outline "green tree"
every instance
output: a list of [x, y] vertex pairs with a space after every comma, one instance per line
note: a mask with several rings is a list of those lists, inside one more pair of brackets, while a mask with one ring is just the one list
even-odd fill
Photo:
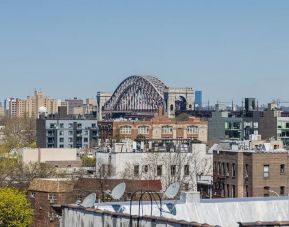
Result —
[[96, 161], [95, 157], [91, 157], [86, 155], [83, 155], [81, 158], [83, 167], [95, 167], [96, 163]]
[[15, 189], [9, 188], [2, 188], [0, 191], [0, 226], [3, 227], [23, 227], [30, 226], [32, 222], [33, 214], [32, 209], [31, 209], [28, 201], [24, 193]]

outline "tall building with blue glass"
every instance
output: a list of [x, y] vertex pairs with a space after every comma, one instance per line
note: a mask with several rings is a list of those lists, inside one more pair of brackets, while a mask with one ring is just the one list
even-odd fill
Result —
[[202, 91], [195, 91], [195, 105], [199, 107], [202, 107]]

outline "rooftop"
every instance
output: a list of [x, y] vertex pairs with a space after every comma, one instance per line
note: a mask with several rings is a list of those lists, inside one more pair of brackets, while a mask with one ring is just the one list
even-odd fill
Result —
[[41, 178], [35, 178], [30, 184], [29, 188], [27, 189], [30, 191], [36, 191], [40, 192], [57, 193], [72, 192], [74, 183], [70, 180], [72, 179], [64, 178], [47, 178], [49, 179]]
[[[245, 198], [223, 199], [217, 199], [201, 200], [196, 197], [196, 193], [184, 193], [179, 201], [163, 201], [162, 206], [162, 217], [177, 220], [183, 220], [187, 222], [207, 223], [211, 225], [216, 225], [226, 227], [230, 227], [239, 226], [238, 222], [246, 223], [255, 222], [282, 222], [289, 220], [288, 203], [288, 197], [272, 197], [266, 198], [262, 197], [256, 198]], [[151, 206], [150, 201], [142, 201], [141, 208], [142, 212], [140, 215], [145, 216], [145, 215], [149, 216], [152, 208], [152, 216], [160, 216], [160, 204], [154, 203], [152, 207]], [[122, 203], [109, 203], [97, 204], [95, 208], [107, 211], [114, 212], [114, 205], [117, 204], [122, 207], [123, 213], [128, 214], [130, 213], [130, 204], [126, 202]], [[139, 215], [139, 202], [132, 202], [132, 215]]]

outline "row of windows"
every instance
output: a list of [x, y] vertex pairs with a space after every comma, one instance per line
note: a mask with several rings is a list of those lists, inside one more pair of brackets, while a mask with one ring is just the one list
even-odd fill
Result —
[[[263, 166], [263, 174], [264, 178], [268, 178], [270, 175], [270, 165], [267, 165], [267, 164]], [[285, 173], [285, 164], [281, 164], [279, 169], [280, 171], [280, 175], [284, 175]]]
[[264, 197], [269, 197], [271, 195], [277, 196], [281, 195], [281, 196], [285, 195], [285, 186], [280, 186], [280, 188], [279, 192], [278, 192], [271, 190], [269, 186], [265, 186], [264, 189]]
[[[85, 131], [79, 132], [84, 135], [88, 135], [89, 131], [88, 133], [88, 130], [83, 130]], [[62, 130], [60, 130], [59, 133], [59, 135], [64, 135], [64, 131]], [[68, 135], [73, 135], [73, 131], [68, 131]]]
[[[229, 177], [230, 175], [230, 170], [232, 178], [235, 178], [236, 174], [236, 167], [235, 163], [232, 163], [230, 167], [230, 163], [226, 163], [216, 162], [214, 164], [214, 172], [220, 175]], [[270, 165], [267, 165], [267, 164], [263, 166], [263, 176], [264, 178], [268, 178], [269, 177], [270, 169]], [[286, 174], [285, 173], [285, 164], [280, 164], [280, 175]], [[247, 163], [245, 166], [245, 176], [248, 177], [249, 166]]]
[[[64, 142], [64, 138], [59, 138], [59, 142], [63, 143]], [[84, 142], [88, 142], [88, 138], [84, 137], [83, 140]], [[73, 142], [73, 138], [68, 138], [68, 142]]]
[[[68, 128], [73, 128], [73, 125], [76, 124], [77, 126], [77, 128], [82, 128], [82, 124], [80, 123], [69, 123], [68, 126]], [[58, 128], [58, 125], [55, 123], [50, 123], [50, 127], [51, 129]], [[64, 129], [64, 123], [60, 123], [59, 126], [60, 129]], [[96, 123], [92, 123], [91, 126], [92, 128], [96, 128]]]
[[[195, 134], [199, 133], [199, 129], [198, 126], [190, 126], [186, 128], [187, 132], [187, 133], [191, 134]], [[130, 126], [121, 126], [120, 129], [120, 133], [123, 134], [131, 134], [132, 130], [132, 127]], [[162, 129], [161, 133], [164, 134], [172, 134], [173, 132], [173, 127], [171, 126], [163, 126]], [[149, 127], [147, 126], [142, 126], [138, 127], [138, 134], [149, 134]]]
[[[177, 174], [177, 165], [171, 165], [170, 168], [170, 172], [171, 176], [176, 176]], [[162, 176], [163, 174], [163, 165], [157, 165], [157, 170], [156, 168], [157, 176]], [[184, 176], [189, 176], [190, 174], [190, 169], [189, 165], [184, 165]], [[140, 174], [140, 167], [139, 165], [135, 165], [134, 168], [134, 176], [139, 176]], [[142, 172], [146, 174], [149, 172], [149, 165], [146, 165], [142, 166]]]
[[[230, 172], [231, 170], [231, 174], [232, 178], [235, 178], [236, 174], [236, 164], [234, 163], [233, 162], [230, 166], [230, 163], [227, 163], [215, 162], [213, 168], [214, 166], [214, 172], [218, 174], [219, 175], [225, 176], [229, 177], [230, 176]], [[247, 164], [246, 166], [246, 170], [248, 168]]]

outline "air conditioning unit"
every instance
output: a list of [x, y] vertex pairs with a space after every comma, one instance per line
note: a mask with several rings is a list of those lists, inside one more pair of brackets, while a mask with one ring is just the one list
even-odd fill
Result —
[[56, 201], [56, 199], [49, 199], [50, 204], [54, 204]]
[[55, 218], [56, 218], [54, 213], [52, 213], [48, 212], [48, 218], [50, 222], [51, 220], [51, 222], [55, 220]]

